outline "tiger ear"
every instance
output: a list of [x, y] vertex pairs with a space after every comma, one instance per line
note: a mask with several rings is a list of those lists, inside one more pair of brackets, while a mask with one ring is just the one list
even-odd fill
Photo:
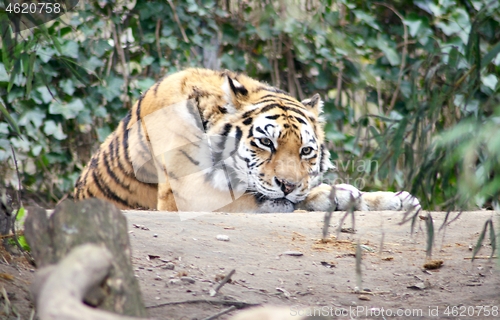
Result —
[[239, 82], [235, 79], [231, 78], [227, 73], [225, 76], [225, 80], [222, 87], [228, 105], [234, 107], [236, 110], [239, 106], [239, 100], [244, 97], [248, 96], [248, 90]]
[[319, 94], [315, 94], [314, 96], [308, 99], [306, 99], [301, 102], [309, 111], [313, 112], [316, 116], [320, 116], [323, 112], [323, 107], [324, 103], [321, 99], [320, 95]]

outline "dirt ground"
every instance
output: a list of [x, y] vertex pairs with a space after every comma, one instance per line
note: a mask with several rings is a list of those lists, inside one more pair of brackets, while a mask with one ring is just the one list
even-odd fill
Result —
[[[132, 260], [150, 316], [160, 319], [204, 319], [228, 308], [232, 305], [263, 304], [282, 306], [289, 310], [290, 315], [319, 315], [350, 319], [376, 319], [497, 318], [500, 314], [500, 275], [497, 258], [492, 261], [485, 258], [491, 251], [488, 236], [477, 260], [471, 263], [472, 249], [486, 220], [493, 216], [498, 231], [498, 214], [491, 211], [466, 212], [435, 237], [432, 259], [443, 261], [442, 268], [427, 271], [422, 267], [426, 261], [426, 240], [425, 221], [420, 219], [412, 236], [409, 224], [400, 226], [401, 212], [356, 212], [355, 227], [356, 233], [341, 233], [335, 238], [342, 212], [334, 213], [330, 226], [331, 240], [325, 243], [320, 242], [324, 213], [263, 214], [229, 214], [215, 213], [199, 214], [137, 211], [124, 211], [129, 223], [129, 233], [133, 249]], [[29, 319], [33, 309], [27, 288], [35, 273], [29, 265], [5, 252], [0, 252], [0, 319], [17, 319], [11, 308], [20, 314], [20, 319]], [[231, 281], [221, 287], [217, 294], [211, 297], [221, 279], [234, 269]], [[361, 271], [357, 273], [355, 253], [358, 240], [362, 253]], [[443, 221], [445, 213], [432, 212], [436, 231]], [[240, 311], [236, 310], [217, 318], [226, 320]], [[343, 227], [352, 228], [351, 220], [347, 219]]]

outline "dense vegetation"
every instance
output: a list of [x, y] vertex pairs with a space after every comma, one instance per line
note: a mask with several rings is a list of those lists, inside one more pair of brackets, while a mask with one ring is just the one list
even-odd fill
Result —
[[28, 190], [44, 194], [47, 200], [56, 201], [70, 192], [79, 173], [97, 146], [114, 128], [136, 98], [162, 76], [190, 66], [201, 66], [241, 71], [281, 88], [301, 99], [319, 91], [325, 101], [328, 124], [327, 138], [339, 171], [326, 178], [331, 182], [347, 182], [367, 190], [385, 189], [394, 190], [405, 189], [419, 196], [426, 209], [469, 208], [499, 198], [500, 188], [500, 137], [500, 4], [498, 0], [395, 0], [389, 4], [368, 0], [307, 0], [255, 1], [231, 0], [82, 1], [73, 12], [39, 27], [13, 34], [5, 13], [0, 11], [1, 38], [0, 95], [0, 185], [17, 185], [12, 147], [19, 161], [22, 185]]

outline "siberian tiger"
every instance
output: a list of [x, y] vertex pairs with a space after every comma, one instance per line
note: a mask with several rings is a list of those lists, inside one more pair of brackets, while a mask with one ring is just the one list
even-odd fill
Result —
[[406, 210], [419, 207], [418, 201], [407, 193], [363, 193], [349, 185], [336, 186], [335, 196], [331, 196], [332, 186], [320, 183], [321, 175], [332, 167], [327, 149], [324, 144], [324, 121], [321, 115], [323, 103], [318, 94], [301, 102], [281, 90], [234, 72], [199, 69], [188, 69], [163, 78], [144, 93], [112, 134], [105, 140], [84, 169], [76, 184], [74, 195], [77, 200], [94, 197], [109, 200], [122, 209], [136, 208], [180, 211], [271, 212], [291, 212], [298, 208], [314, 211], [324, 211], [330, 209], [344, 210], [350, 205], [362, 210]]

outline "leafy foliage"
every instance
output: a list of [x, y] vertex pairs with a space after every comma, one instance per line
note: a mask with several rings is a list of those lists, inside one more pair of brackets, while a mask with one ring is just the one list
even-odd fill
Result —
[[316, 92], [321, 93], [325, 101], [328, 140], [339, 170], [328, 178], [330, 182], [347, 182], [364, 189], [408, 189], [419, 196], [429, 209], [466, 207], [499, 198], [500, 178], [493, 173], [500, 169], [500, 145], [495, 137], [500, 113], [500, 3], [489, 0], [397, 0], [390, 5], [374, 1], [340, 0], [242, 1], [238, 0], [136, 1], [91, 1], [82, 2], [75, 12], [37, 28], [13, 34], [7, 24], [5, 13], [0, 11], [1, 32], [0, 95], [0, 171], [6, 183], [13, 184], [10, 144], [14, 146], [22, 164], [23, 184], [32, 190], [45, 192], [51, 200], [58, 200], [71, 190], [79, 173], [96, 147], [115, 127], [135, 99], [161, 77], [189, 66], [201, 66], [241, 71], [281, 88], [302, 99]]

